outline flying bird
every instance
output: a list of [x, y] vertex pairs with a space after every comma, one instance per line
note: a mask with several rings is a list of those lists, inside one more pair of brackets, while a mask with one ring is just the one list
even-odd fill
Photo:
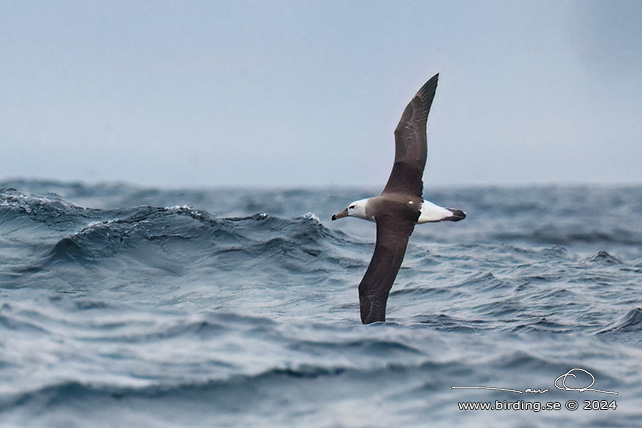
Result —
[[380, 195], [352, 202], [345, 210], [332, 216], [333, 221], [345, 217], [354, 217], [376, 222], [376, 244], [372, 259], [359, 286], [360, 311], [362, 324], [385, 321], [387, 299], [403, 260], [410, 236], [416, 224], [446, 221], [461, 221], [467, 216], [462, 210], [441, 207], [422, 198], [423, 184], [422, 178], [427, 157], [427, 119], [435, 94], [439, 75], [437, 73], [422, 87], [406, 107], [394, 132], [395, 138], [395, 157], [392, 171], [387, 183]]

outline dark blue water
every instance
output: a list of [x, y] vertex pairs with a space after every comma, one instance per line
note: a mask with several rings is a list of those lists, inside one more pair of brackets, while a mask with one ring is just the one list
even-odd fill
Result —
[[[604, 426], [639, 426], [642, 410], [642, 187], [455, 188], [431, 190], [430, 201], [466, 210], [468, 217], [464, 222], [418, 225], [388, 303], [388, 323], [362, 326], [359, 319], [357, 285], [371, 257], [375, 235], [374, 224], [355, 219], [329, 220], [350, 202], [376, 193], [355, 189], [279, 190], [180, 190], [144, 189], [128, 186], [26, 181], [1, 183], [0, 200], [0, 426], [5, 427], [248, 427], [535, 426], [594, 424]], [[459, 410], [467, 402], [491, 402], [495, 407], [518, 406], [518, 410]], [[562, 408], [536, 411], [535, 402]], [[570, 400], [578, 402], [579, 410], [566, 409]], [[453, 386], [485, 387], [457, 390]]]

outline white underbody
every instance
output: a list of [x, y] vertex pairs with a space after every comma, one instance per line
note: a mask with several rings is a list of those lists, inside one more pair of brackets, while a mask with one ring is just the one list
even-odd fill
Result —
[[451, 211], [443, 207], [437, 205], [429, 201], [423, 201], [420, 211], [420, 216], [417, 222], [417, 224], [432, 222], [438, 222], [452, 216], [453, 214]]

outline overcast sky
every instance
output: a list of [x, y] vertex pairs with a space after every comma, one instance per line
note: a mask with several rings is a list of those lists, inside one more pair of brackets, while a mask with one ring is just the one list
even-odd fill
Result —
[[306, 1], [17, 1], [1, 0], [0, 15], [0, 180], [19, 177], [86, 181], [124, 181], [143, 186], [180, 187], [255, 186], [267, 187], [352, 186], [382, 187], [390, 171], [394, 153], [393, 131], [406, 104], [426, 80], [439, 71], [440, 81], [428, 124], [429, 158], [424, 180], [427, 186], [486, 184], [512, 185], [559, 183], [642, 183], [642, 2], [638, 1]]

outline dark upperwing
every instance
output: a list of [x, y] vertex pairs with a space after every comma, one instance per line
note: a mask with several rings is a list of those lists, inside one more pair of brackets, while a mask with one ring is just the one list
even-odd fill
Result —
[[396, 145], [394, 165], [388, 181], [382, 193], [406, 193], [421, 197], [423, 189], [423, 183], [422, 179], [427, 157], [427, 138], [426, 134], [427, 124], [427, 119], [436, 90], [439, 74], [436, 74], [421, 88], [405, 109], [394, 133]]
[[407, 216], [387, 215], [377, 218], [376, 224], [377, 230], [377, 238], [374, 253], [366, 272], [359, 286], [360, 310], [362, 323], [367, 324], [379, 321], [385, 321], [387, 299], [404, 257], [409, 238], [413, 230], [415, 221]]

